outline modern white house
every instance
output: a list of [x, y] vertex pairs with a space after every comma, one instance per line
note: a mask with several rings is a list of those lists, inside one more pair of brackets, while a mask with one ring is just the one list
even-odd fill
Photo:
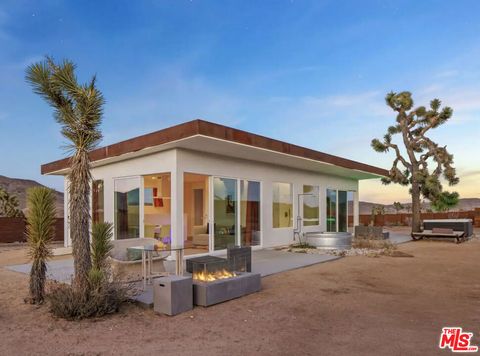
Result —
[[[185, 255], [222, 253], [230, 243], [258, 248], [286, 245], [294, 242], [294, 231], [348, 231], [358, 223], [358, 180], [377, 178], [387, 175], [387, 171], [380, 168], [201, 120], [196, 120], [97, 149], [91, 152], [93, 182], [92, 187], [92, 221], [111, 221], [114, 225], [114, 239], [153, 237], [171, 241], [172, 246], [184, 246]], [[68, 169], [68, 158], [42, 165], [42, 174], [66, 176]], [[65, 180], [65, 246], [70, 246], [68, 214], [68, 188]]]

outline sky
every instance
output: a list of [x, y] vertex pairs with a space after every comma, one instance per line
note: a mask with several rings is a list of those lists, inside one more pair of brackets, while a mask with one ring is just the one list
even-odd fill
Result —
[[[412, 91], [416, 105], [427, 105], [431, 99], [438, 98], [454, 110], [453, 119], [431, 133], [431, 137], [453, 152], [461, 183], [453, 188], [463, 197], [480, 197], [480, 50], [480, 1], [475, 1], [262, 1], [195, 1], [41, 1], [3, 0], [0, 5], [0, 175], [36, 180], [58, 190], [63, 190], [62, 177], [40, 176], [40, 165], [64, 157], [63, 147], [66, 142], [52, 116], [52, 109], [38, 96], [34, 94], [24, 79], [26, 66], [50, 55], [59, 60], [69, 58], [77, 64], [79, 81], [88, 81], [93, 74], [97, 75], [97, 83], [106, 98], [102, 146], [194, 119], [200, 118], [388, 169], [393, 159], [392, 154], [378, 154], [370, 148], [371, 138], [383, 136], [387, 127], [394, 123], [395, 115], [384, 103], [387, 92]], [[408, 190], [398, 186], [382, 186], [378, 180], [360, 182], [360, 199], [380, 203], [409, 200]]]

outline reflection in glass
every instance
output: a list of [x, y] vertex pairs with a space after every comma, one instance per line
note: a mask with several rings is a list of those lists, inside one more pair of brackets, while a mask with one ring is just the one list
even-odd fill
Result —
[[341, 232], [346, 232], [347, 230], [347, 217], [348, 219], [347, 210], [347, 192], [345, 191], [338, 191], [338, 231]]
[[157, 174], [149, 175], [143, 177], [144, 184], [144, 237], [156, 238], [166, 243], [171, 243], [171, 182], [170, 173], [159, 173]]
[[214, 250], [226, 249], [229, 244], [234, 245], [236, 240], [237, 194], [237, 182], [235, 179], [221, 178], [214, 177]]
[[260, 183], [251, 181], [242, 180], [240, 183], [240, 187], [241, 203], [240, 207], [241, 217], [240, 216], [241, 224], [241, 246], [253, 246], [260, 245]]
[[92, 221], [94, 224], [97, 223], [104, 222], [104, 185], [103, 180], [94, 180], [92, 184]]
[[337, 195], [337, 191], [335, 190], [327, 189], [326, 203], [327, 207], [327, 231], [330, 232], [336, 232], [336, 215]]
[[139, 178], [134, 178], [119, 179], [115, 180], [115, 200], [114, 204], [115, 208], [115, 233], [116, 239], [137, 238], [139, 237], [139, 197], [140, 199], [139, 190]]
[[303, 195], [303, 226], [312, 226], [319, 225], [319, 190], [318, 186], [304, 185], [303, 188], [303, 193], [308, 195]]
[[291, 184], [287, 183], [273, 183], [273, 228], [293, 227], [293, 216], [292, 189]]
[[210, 238], [209, 213], [209, 176], [190, 173], [184, 173], [184, 190], [183, 194], [184, 200], [183, 209], [184, 223], [184, 237], [185, 255], [189, 255], [209, 252]]
[[355, 192], [353, 191], [348, 191], [347, 193], [347, 197], [348, 217], [348, 231], [352, 233], [354, 232], [354, 196]]

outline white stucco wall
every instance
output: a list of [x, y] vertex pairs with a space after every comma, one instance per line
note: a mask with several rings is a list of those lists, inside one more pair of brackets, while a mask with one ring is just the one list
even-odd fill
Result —
[[303, 193], [303, 185], [314, 185], [319, 186], [320, 212], [320, 226], [303, 227], [303, 231], [311, 231], [326, 230], [326, 188], [341, 190], [358, 191], [358, 181], [349, 179], [325, 175], [313, 172], [296, 170], [292, 168], [270, 165], [264, 163], [249, 161], [216, 155], [211, 155], [200, 152], [178, 150], [177, 157], [177, 169], [183, 177], [183, 172], [194, 173], [232, 178], [237, 178], [257, 181], [261, 181], [261, 211], [262, 247], [269, 247], [290, 244], [293, 240], [293, 230], [295, 226], [288, 228], [272, 228], [272, 186], [273, 182], [289, 183], [293, 184], [293, 198], [294, 202], [293, 213], [294, 218], [298, 215], [297, 194]]
[[[320, 214], [320, 226], [304, 227], [303, 231], [311, 231], [326, 230], [326, 189], [347, 190], [356, 191], [354, 205], [355, 224], [358, 223], [358, 180], [333, 176], [263, 163], [180, 149], [160, 152], [145, 156], [113, 163], [92, 169], [93, 179], [102, 179], [104, 183], [104, 213], [105, 221], [114, 222], [114, 179], [124, 177], [171, 172], [171, 195], [172, 203], [171, 208], [172, 218], [171, 225], [173, 242], [179, 244], [183, 243], [183, 173], [194, 173], [231, 178], [237, 178], [257, 181], [261, 182], [261, 211], [262, 247], [269, 247], [290, 244], [293, 240], [293, 230], [295, 226], [295, 220], [292, 228], [272, 228], [272, 186], [273, 182], [289, 183], [293, 184], [293, 219], [298, 215], [297, 194], [303, 192], [303, 185], [310, 185], [319, 186]], [[70, 244], [67, 233], [65, 240], [66, 245]], [[143, 233], [143, 222], [140, 221], [141, 229], [139, 233]], [[68, 204], [68, 196], [65, 194], [65, 204]], [[66, 231], [68, 231], [68, 219], [66, 219]], [[142, 217], [143, 205], [139, 208]], [[209, 214], [211, 220], [213, 214]]]

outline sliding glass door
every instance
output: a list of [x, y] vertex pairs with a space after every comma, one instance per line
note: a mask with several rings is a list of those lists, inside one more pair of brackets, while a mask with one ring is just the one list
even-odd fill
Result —
[[230, 245], [253, 246], [261, 245], [260, 203], [261, 201], [260, 183], [255, 181], [242, 180], [238, 179], [214, 177], [213, 180], [213, 250], [220, 250], [225, 249]]
[[326, 221], [327, 231], [330, 232], [336, 232], [337, 230], [337, 213], [336, 209], [337, 203], [337, 191], [335, 190], [327, 189], [326, 199], [327, 217]]
[[228, 245], [235, 245], [237, 238], [237, 179], [221, 178], [215, 177], [213, 180], [214, 219], [214, 250], [219, 250], [226, 249]]
[[326, 199], [327, 215], [327, 219], [326, 223], [328, 232], [347, 232], [353, 224], [353, 209], [354, 191], [347, 191], [327, 189]]
[[338, 232], [347, 232], [347, 217], [348, 219], [347, 210], [347, 192], [345, 191], [338, 191]]
[[255, 246], [260, 245], [260, 183], [252, 181], [242, 180], [240, 182], [240, 226], [241, 230], [240, 239], [241, 237], [240, 246]]
[[114, 186], [114, 206], [115, 238], [119, 239], [136, 238], [140, 237], [140, 177], [133, 177], [129, 178], [125, 178], [115, 179]]

